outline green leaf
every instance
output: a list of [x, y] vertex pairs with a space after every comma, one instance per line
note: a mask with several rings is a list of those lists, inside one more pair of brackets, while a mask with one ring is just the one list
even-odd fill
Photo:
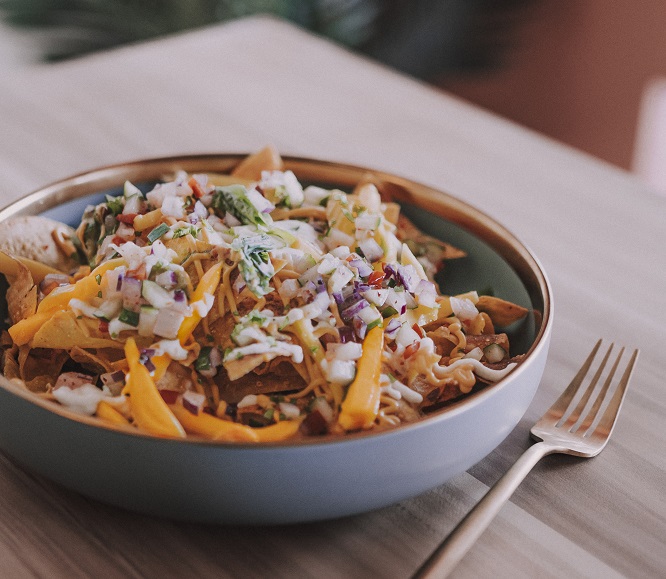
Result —
[[124, 198], [121, 196], [116, 197], [108, 195], [106, 197], [106, 204], [109, 209], [113, 214], [115, 216], [121, 214], [124, 208]]
[[211, 366], [210, 358], [210, 354], [213, 347], [208, 346], [201, 348], [199, 355], [195, 362], [194, 366], [197, 371], [210, 370]]
[[269, 251], [273, 247], [268, 236], [263, 234], [235, 239], [232, 243], [232, 248], [240, 253], [239, 269], [242, 276], [248, 287], [257, 297], [261, 297], [271, 292], [273, 288], [270, 288], [269, 283], [275, 272], [270, 259]]
[[119, 321], [134, 327], [137, 327], [139, 323], [139, 319], [140, 315], [139, 312], [135, 312], [127, 309], [123, 309], [120, 313], [118, 317]]
[[[244, 225], [268, 226], [273, 223], [270, 215], [261, 213], [257, 209], [250, 201], [248, 197], [246, 188], [242, 185], [235, 184], [223, 187], [216, 187], [212, 199], [211, 206], [217, 212], [229, 212]], [[221, 217], [224, 215], [217, 215]]]

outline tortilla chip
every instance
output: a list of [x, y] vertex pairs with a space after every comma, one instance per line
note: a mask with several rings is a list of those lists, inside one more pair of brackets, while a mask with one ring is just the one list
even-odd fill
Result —
[[0, 250], [15, 257], [23, 257], [40, 262], [58, 270], [67, 273], [76, 269], [79, 263], [75, 255], [65, 253], [67, 247], [58, 240], [76, 238], [75, 230], [68, 226], [57, 221], [41, 216], [17, 216], [0, 222]]
[[450, 244], [424, 233], [413, 224], [404, 214], [400, 214], [398, 218], [397, 238], [407, 243], [416, 256], [426, 255], [434, 264], [441, 260], [457, 259], [467, 256], [466, 252]]
[[69, 351], [68, 353], [71, 359], [87, 369], [97, 374], [113, 372], [115, 369], [112, 363], [105, 357], [94, 354], [91, 352], [80, 347], [76, 346]]
[[272, 146], [267, 146], [261, 150], [245, 158], [237, 165], [231, 173], [232, 176], [239, 177], [256, 181], [261, 180], [261, 172], [265, 170], [268, 171], [277, 170], [281, 171], [284, 167], [283, 162], [277, 150]]
[[6, 293], [8, 312], [13, 324], [30, 316], [35, 313], [37, 306], [37, 287], [34, 282], [31, 274], [27, 267], [16, 259], [16, 275], [12, 276], [8, 276], [9, 287]]
[[529, 311], [526, 308], [505, 300], [493, 296], [481, 295], [476, 305], [477, 309], [481, 312], [487, 313], [490, 317], [494, 325], [501, 327], [505, 327], [525, 317]]
[[19, 347], [18, 363], [19, 365], [19, 374], [28, 389], [34, 392], [45, 392], [49, 385], [54, 385], [56, 380], [68, 358], [67, 353], [62, 350], [31, 348], [27, 346]]
[[221, 369], [214, 379], [219, 388], [221, 398], [231, 403], [240, 402], [247, 394], [266, 394], [304, 389], [306, 383], [290, 362], [282, 361], [270, 367], [272, 371], [259, 375], [254, 372], [250, 372], [237, 379], [232, 381], [225, 370]]
[[31, 346], [37, 348], [50, 348], [66, 350], [76, 347], [85, 348], [108, 348], [123, 349], [123, 343], [102, 336], [97, 329], [98, 321], [87, 318], [78, 318], [73, 311], [63, 310], [54, 313], [50, 319], [36, 332], [31, 341]]
[[3, 364], [2, 371], [4, 375], [7, 379], [20, 378], [20, 371], [19, 364], [16, 358], [18, 352], [18, 348], [12, 348], [4, 351], [3, 356]]

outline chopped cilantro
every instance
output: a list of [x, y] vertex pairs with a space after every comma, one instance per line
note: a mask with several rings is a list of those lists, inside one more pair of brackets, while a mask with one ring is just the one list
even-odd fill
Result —
[[210, 355], [213, 347], [208, 346], [202, 348], [195, 362], [194, 366], [197, 371], [207, 370], [211, 370], [211, 366]]
[[115, 197], [108, 195], [106, 197], [106, 204], [108, 208], [112, 213], [114, 217], [122, 213], [124, 206], [124, 200], [123, 196]]
[[134, 327], [137, 327], [139, 323], [139, 319], [140, 313], [136, 312], [126, 309], [122, 309], [118, 317], [119, 321]]

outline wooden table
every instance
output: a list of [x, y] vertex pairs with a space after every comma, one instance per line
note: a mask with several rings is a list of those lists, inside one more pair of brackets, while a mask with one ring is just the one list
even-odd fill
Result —
[[177, 523], [133, 514], [90, 501], [22, 470], [0, 454], [0, 573], [7, 577], [409, 577], [440, 541], [529, 444], [528, 428], [554, 399], [599, 336], [643, 350], [633, 383], [611, 443], [600, 457], [588, 461], [562, 456], [548, 457], [535, 469], [455, 572], [454, 577], [654, 577], [666, 575], [666, 385], [663, 378], [666, 270], [666, 201], [627, 174], [361, 58], [279, 21], [259, 17], [54, 65], [37, 65], [17, 71], [0, 85], [0, 200], [3, 205], [53, 180], [102, 165], [145, 157], [201, 152], [252, 151], [271, 141], [285, 154], [319, 157], [387, 170], [447, 190], [495, 216], [527, 244], [542, 261], [554, 288], [556, 317], [551, 352], [540, 389], [525, 418], [502, 445], [472, 469], [422, 496], [378, 511], [341, 520], [279, 528], [229, 528]]

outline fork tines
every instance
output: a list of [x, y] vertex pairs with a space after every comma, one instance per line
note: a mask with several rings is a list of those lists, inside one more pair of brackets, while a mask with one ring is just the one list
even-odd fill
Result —
[[615, 345], [611, 343], [602, 359], [587, 388], [581, 388], [583, 382], [588, 373], [601, 346], [603, 340], [599, 340], [575, 377], [550, 410], [562, 416], [555, 426], [570, 432], [589, 437], [596, 432], [606, 437], [610, 435], [626, 393], [627, 387], [638, 356], [638, 350], [634, 350], [623, 374], [610, 394], [610, 390], [625, 349], [621, 348], [606, 376], [605, 380], [601, 383], [607, 365]]

